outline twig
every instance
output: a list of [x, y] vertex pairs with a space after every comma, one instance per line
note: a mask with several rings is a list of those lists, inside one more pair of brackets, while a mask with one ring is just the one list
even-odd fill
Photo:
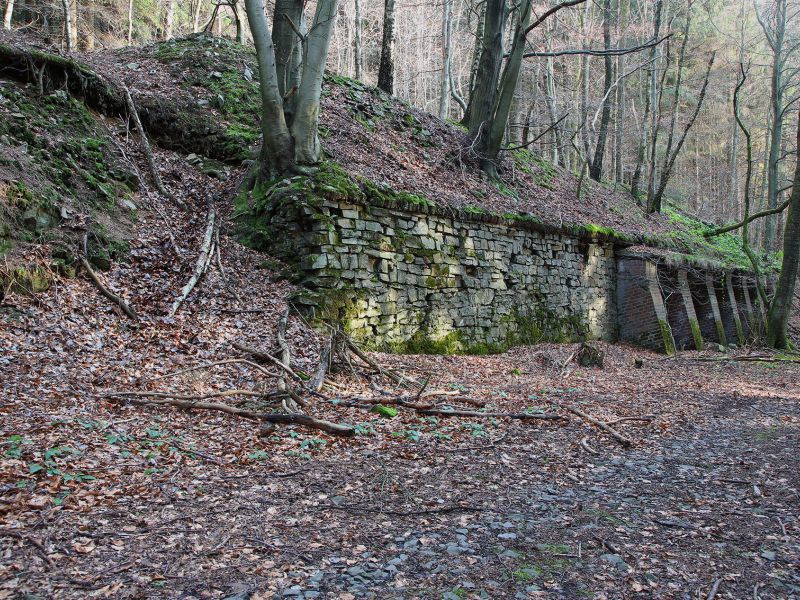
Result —
[[585, 437], [580, 440], [580, 445], [587, 453], [595, 455], [599, 455], [601, 453], [600, 452], [594, 449], [589, 446], [587, 437]]
[[711, 589], [706, 597], [706, 600], [713, 600], [715, 597], [722, 582], [722, 578], [717, 578], [713, 584]]
[[191, 278], [183, 288], [179, 296], [173, 304], [169, 312], [170, 317], [174, 316], [179, 308], [194, 288], [199, 280], [206, 271], [211, 261], [213, 255], [214, 237], [214, 232], [216, 224], [216, 213], [213, 202], [209, 200], [208, 205], [208, 212], [206, 229], [198, 258]]
[[121, 297], [113, 293], [99, 278], [92, 268], [86, 257], [79, 257], [80, 262], [87, 274], [97, 289], [109, 300], [120, 308], [128, 317], [134, 321], [138, 321], [138, 316], [131, 306], [126, 303]]
[[367, 356], [353, 341], [348, 338], [346, 342], [347, 347], [357, 356], [368, 365], [389, 378], [399, 385], [405, 386], [409, 384], [414, 387], [420, 388], [421, 384], [413, 379], [403, 375], [400, 375], [390, 370], [383, 367]]
[[613, 553], [622, 556], [621, 552], [615, 545], [608, 541], [603, 539], [598, 536], [592, 535], [593, 539], [600, 543], [601, 545], [605, 547]]
[[330, 363], [330, 359], [333, 345], [333, 336], [330, 336], [326, 344], [321, 351], [320, 358], [316, 371], [310, 382], [310, 386], [316, 391], [320, 390], [323, 384]]
[[571, 406], [563, 406], [555, 403], [554, 406], [573, 413], [578, 416], [595, 425], [610, 435], [624, 447], [628, 447], [632, 445], [632, 440], [624, 436], [607, 424]]
[[[165, 398], [163, 394], [151, 392], [122, 392], [124, 393], [107, 394], [106, 397], [129, 396], [128, 400], [137, 404], [150, 405], [172, 405], [180, 408], [218, 411], [258, 421], [282, 424], [296, 424], [340, 436], [351, 437], [355, 435], [355, 429], [347, 425], [342, 425], [319, 419], [303, 414], [267, 413], [260, 413], [239, 408], [220, 403], [200, 402], [193, 400], [182, 399], [179, 395], [172, 394]], [[135, 396], [157, 396], [164, 399], [144, 400]], [[243, 392], [243, 390], [231, 390], [238, 392]], [[255, 395], [252, 391], [249, 395]]]
[[548, 413], [515, 413], [493, 412], [486, 412], [459, 410], [447, 410], [435, 409], [423, 409], [416, 411], [421, 414], [448, 417], [452, 416], [473, 417], [480, 417], [484, 418], [491, 417], [503, 417], [522, 420], [529, 419], [554, 420], [559, 420], [565, 418], [560, 415]]
[[321, 510], [337, 510], [353, 512], [372, 513], [376, 513], [399, 516], [412, 516], [430, 514], [436, 514], [456, 512], [480, 512], [486, 510], [482, 507], [478, 507], [461, 505], [429, 509], [406, 511], [385, 510], [381, 508], [377, 508], [350, 506], [338, 506], [334, 504], [327, 504], [318, 508]]
[[150, 381], [156, 381], [180, 375], [197, 370], [209, 368], [216, 366], [228, 364], [244, 364], [258, 370], [265, 375], [269, 377], [276, 377], [277, 373], [270, 372], [260, 365], [244, 359], [233, 358], [231, 359], [226, 359], [198, 365], [174, 372], [166, 374], [150, 379]]
[[648, 415], [640, 417], [624, 417], [616, 419], [611, 421], [607, 421], [606, 424], [611, 425], [617, 424], [619, 423], [632, 421], [637, 422], [652, 422], [656, 416], [653, 415]]
[[28, 542], [36, 548], [41, 554], [47, 565], [52, 568], [54, 564], [53, 560], [49, 557], [46, 549], [43, 544], [34, 538], [12, 530], [7, 529], [3, 530], [0, 530], [0, 536], [7, 536], [16, 538], [20, 540]]

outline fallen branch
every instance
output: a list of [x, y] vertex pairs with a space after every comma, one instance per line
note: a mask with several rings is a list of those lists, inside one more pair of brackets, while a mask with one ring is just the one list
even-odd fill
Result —
[[612, 425], [624, 422], [652, 422], [656, 416], [653, 415], [648, 415], [640, 417], [624, 417], [609, 421], [606, 422], [607, 425]]
[[587, 437], [585, 437], [580, 440], [580, 445], [587, 453], [595, 455], [599, 455], [601, 453], [589, 446]]
[[47, 551], [43, 544], [34, 538], [12, 530], [7, 529], [3, 530], [0, 530], [0, 536], [9, 536], [29, 543], [35, 547], [41, 554], [44, 561], [50, 568], [54, 567], [54, 562], [49, 556]]
[[199, 280], [206, 271], [211, 261], [213, 255], [214, 237], [214, 232], [216, 224], [216, 213], [213, 202], [209, 201], [208, 206], [208, 212], [206, 229], [198, 258], [192, 276], [182, 290], [180, 296], [176, 299], [171, 308], [169, 314], [170, 317], [174, 316], [179, 308], [194, 288]]
[[[118, 392], [104, 395], [111, 398], [123, 396], [128, 397], [128, 401], [145, 405], [171, 405], [181, 408], [217, 411], [257, 421], [280, 424], [297, 424], [310, 428], [324, 431], [331, 434], [347, 437], [355, 436], [354, 428], [346, 425], [342, 425], [319, 419], [303, 414], [269, 413], [260, 413], [235, 407], [220, 403], [206, 402], [201, 402], [176, 394], [167, 394], [152, 392]], [[241, 395], [263, 395], [263, 394], [241, 390], [231, 390], [227, 392], [237, 392]], [[216, 397], [235, 394], [224, 392], [204, 397]], [[155, 396], [160, 399], [148, 400], [142, 399], [136, 396]]]
[[628, 447], [632, 445], [632, 441], [605, 423], [573, 407], [554, 404], [557, 407], [570, 412], [595, 425], [610, 435], [624, 447]]
[[434, 409], [421, 409], [417, 411], [421, 414], [448, 417], [452, 416], [469, 417], [480, 417], [484, 418], [491, 417], [503, 417], [522, 420], [529, 419], [554, 420], [559, 420], [565, 418], [559, 415], [550, 413], [515, 413], [493, 412], [486, 412], [459, 410], [454, 410]]
[[108, 299], [114, 304], [118, 306], [128, 317], [134, 321], [138, 321], [138, 317], [133, 308], [129, 305], [119, 296], [113, 293], [99, 278], [92, 268], [86, 257], [80, 257], [79, 259], [85, 271], [97, 289]]
[[386, 376], [399, 385], [406, 386], [409, 384], [414, 387], [420, 388], [421, 384], [413, 379], [403, 375], [398, 374], [390, 370], [383, 367], [367, 356], [352, 340], [346, 339], [347, 346], [356, 356], [378, 372]]
[[[124, 84], [120, 84], [123, 91], [128, 112], [130, 117], [133, 121], [138, 134], [140, 138], [141, 145], [146, 157], [150, 171], [157, 189], [163, 196], [175, 200], [165, 187], [158, 171], [152, 151], [146, 134], [140, 119], [134, 102], [129, 90]], [[178, 205], [185, 206], [181, 201]]]
[[277, 373], [270, 372], [260, 365], [244, 359], [233, 358], [231, 359], [226, 359], [198, 365], [181, 370], [159, 376], [151, 379], [150, 381], [156, 381], [180, 375], [197, 370], [204, 369], [227, 364], [243, 364], [256, 369], [268, 377], [277, 377]]
[[320, 355], [320, 359], [314, 375], [310, 381], [310, 387], [316, 391], [320, 390], [324, 382], [329, 367], [333, 344], [333, 336], [328, 338], [327, 344], [323, 348]]
[[707, 595], [706, 600], [712, 600], [715, 598], [720, 586], [722, 582], [722, 578], [717, 578], [714, 582], [711, 589]]
[[338, 510], [352, 512], [371, 513], [375, 513], [398, 516], [412, 516], [430, 514], [436, 514], [456, 512], [479, 512], [485, 510], [481, 507], [465, 506], [461, 505], [408, 511], [385, 510], [381, 508], [361, 507], [350, 506], [344, 505], [340, 506], [333, 504], [327, 504], [320, 507], [321, 510]]

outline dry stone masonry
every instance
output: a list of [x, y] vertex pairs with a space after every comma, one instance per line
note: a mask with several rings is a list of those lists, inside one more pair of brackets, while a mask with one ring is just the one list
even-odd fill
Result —
[[314, 318], [341, 323], [347, 332], [367, 347], [416, 352], [484, 352], [504, 349], [514, 344], [583, 339], [621, 340], [667, 352], [690, 347], [700, 348], [707, 341], [742, 341], [755, 324], [751, 302], [752, 282], [739, 273], [700, 272], [667, 266], [647, 255], [631, 254], [596, 235], [571, 233], [527, 219], [510, 220], [487, 214], [451, 210], [429, 204], [390, 200], [308, 199], [298, 195], [274, 205], [269, 214], [269, 251], [295, 266], [305, 291], [297, 295], [295, 304]]

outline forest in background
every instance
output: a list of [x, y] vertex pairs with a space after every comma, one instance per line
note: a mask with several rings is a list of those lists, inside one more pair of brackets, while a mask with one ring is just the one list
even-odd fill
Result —
[[[794, 165], [800, 34], [800, 3], [784, 0], [726, 2], [691, 0], [597, 0], [554, 15], [528, 36], [525, 55], [506, 130], [506, 145], [523, 146], [575, 172], [585, 165], [592, 176], [617, 189], [634, 187], [643, 204], [652, 199], [666, 170], [672, 171], [663, 197], [706, 221], [719, 224], [740, 220], [745, 189], [747, 147], [733, 114], [733, 93], [745, 72], [739, 98], [741, 118], [752, 136], [751, 212], [782, 207], [788, 197]], [[462, 119], [476, 69], [488, 0], [447, 0], [419, 3], [400, 0], [348, 0], [340, 3], [327, 63], [332, 72], [377, 84], [383, 45], [393, 45], [393, 93], [411, 104], [457, 123]], [[4, 27], [37, 33], [65, 49], [86, 51], [152, 42], [202, 31], [244, 40], [250, 35], [243, 4], [235, 2], [158, 0], [103, 1], [89, 0], [5, 0]], [[782, 213], [754, 221], [750, 229], [751, 243], [770, 251], [781, 249]], [[504, 44], [508, 47], [517, 12], [506, 9]], [[713, 55], [706, 94], [701, 100], [705, 72]], [[533, 15], [542, 14], [550, 4], [535, 1]], [[383, 38], [390, 20], [394, 35]], [[678, 152], [678, 142], [685, 131], [685, 140]]]

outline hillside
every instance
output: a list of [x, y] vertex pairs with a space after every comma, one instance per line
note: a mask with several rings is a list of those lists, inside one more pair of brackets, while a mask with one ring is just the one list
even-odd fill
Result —
[[[341, 166], [358, 186], [374, 193], [406, 194], [426, 202], [469, 212], [493, 214], [513, 219], [535, 220], [551, 225], [587, 231], [626, 243], [656, 245], [667, 260], [709, 262], [747, 269], [750, 263], [731, 234], [708, 241], [701, 235], [706, 226], [674, 209], [647, 217], [624, 190], [615, 191], [586, 178], [579, 199], [577, 177], [522, 149], [507, 155], [501, 166], [502, 182], [492, 183], [482, 177], [475, 160], [467, 152], [468, 141], [461, 128], [415, 109], [357, 81], [331, 75], [325, 81], [320, 131], [327, 159]], [[162, 147], [197, 156], [194, 161], [203, 171], [222, 177], [256, 154], [260, 132], [258, 126], [259, 99], [254, 54], [229, 40], [199, 35], [140, 48], [89, 54], [78, 58], [108, 80], [125, 84], [134, 94], [144, 124], [154, 142]], [[0, 40], [20, 46], [25, 43], [4, 33]], [[21, 170], [5, 175], [7, 180], [27, 177]]]

